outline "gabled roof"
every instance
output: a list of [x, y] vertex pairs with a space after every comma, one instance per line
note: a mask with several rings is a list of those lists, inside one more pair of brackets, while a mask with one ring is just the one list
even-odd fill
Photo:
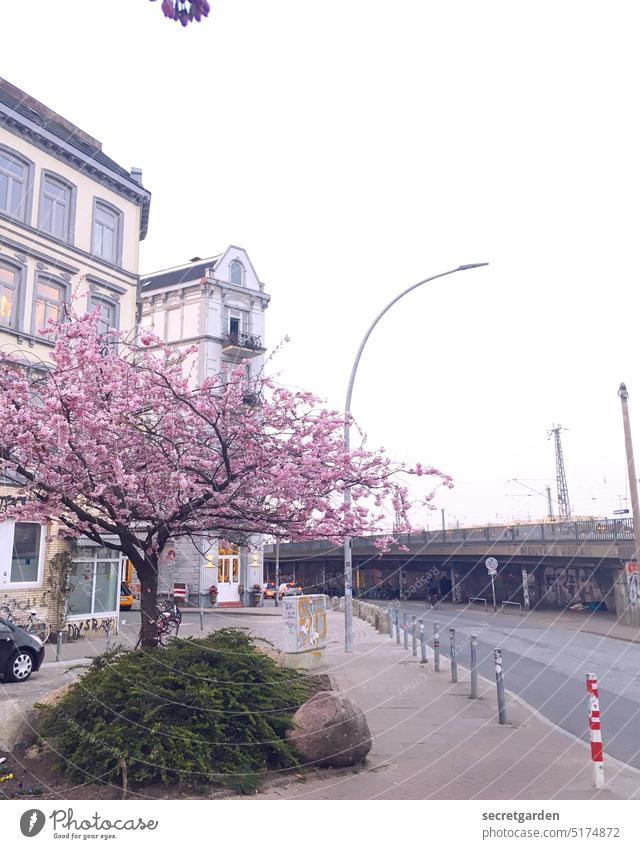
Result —
[[218, 255], [204, 260], [196, 259], [186, 264], [147, 275], [141, 277], [141, 292], [143, 296], [147, 293], [158, 289], [172, 287], [191, 282], [196, 282], [206, 275], [207, 269], [214, 269], [222, 255]]

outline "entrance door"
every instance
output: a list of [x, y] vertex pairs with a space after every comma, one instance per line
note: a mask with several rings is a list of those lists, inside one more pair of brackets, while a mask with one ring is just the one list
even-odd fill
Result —
[[232, 602], [236, 602], [240, 601], [238, 588], [239, 584], [239, 568], [240, 562], [239, 551], [237, 546], [232, 545], [226, 548], [221, 546], [218, 551], [218, 578], [217, 582], [218, 590], [218, 594], [217, 599], [218, 603]]

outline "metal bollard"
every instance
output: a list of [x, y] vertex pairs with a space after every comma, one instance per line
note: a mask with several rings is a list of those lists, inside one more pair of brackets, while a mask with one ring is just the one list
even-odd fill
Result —
[[408, 629], [407, 614], [403, 612], [403, 626], [404, 636], [403, 634], [404, 649], [408, 651]]
[[62, 630], [59, 630], [57, 635], [56, 648], [56, 653], [55, 660], [60, 662], [61, 658], [61, 654], [63, 635]]
[[388, 609], [389, 619], [389, 629], [390, 627], [389, 634], [390, 638], [393, 639], [394, 633], [393, 625], [394, 617], [392, 610]]
[[455, 642], [455, 628], [449, 628], [450, 640], [450, 649], [451, 671], [451, 683], [458, 683], [457, 666]]
[[440, 645], [439, 624], [436, 622], [434, 625], [434, 671], [439, 673], [440, 669]]
[[419, 621], [420, 631], [421, 660], [421, 663], [427, 663], [425, 633], [423, 620], [422, 619]]
[[503, 670], [502, 661], [502, 653], [500, 649], [494, 649], [494, 655], [498, 708], [498, 716], [499, 724], [506, 724], [507, 719]]
[[470, 671], [471, 689], [470, 698], [474, 699], [478, 698], [478, 682], [477, 659], [477, 638], [475, 635], [471, 635], [470, 640]]
[[417, 633], [416, 620], [416, 616], [412, 616], [412, 623], [411, 627], [412, 637], [412, 655], [417, 657]]
[[395, 613], [395, 623], [396, 639], [396, 643], [399, 644], [400, 642], [400, 617], [399, 612], [396, 608]]
[[204, 614], [202, 604], [199, 611], [200, 626], [200, 630], [203, 631], [204, 629], [204, 624], [203, 626], [204, 620]]

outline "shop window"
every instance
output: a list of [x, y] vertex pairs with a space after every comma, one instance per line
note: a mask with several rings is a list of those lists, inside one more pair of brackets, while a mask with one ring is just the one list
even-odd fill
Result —
[[70, 576], [71, 590], [68, 602], [68, 611], [70, 618], [105, 613], [117, 614], [119, 606], [120, 559], [117, 553], [104, 548], [91, 549], [79, 550], [77, 556], [74, 560]]

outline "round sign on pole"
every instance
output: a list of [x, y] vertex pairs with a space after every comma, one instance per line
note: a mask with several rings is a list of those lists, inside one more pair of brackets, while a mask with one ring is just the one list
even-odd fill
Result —
[[485, 565], [490, 575], [494, 575], [497, 574], [498, 565], [498, 561], [493, 557], [488, 557], [485, 561]]

